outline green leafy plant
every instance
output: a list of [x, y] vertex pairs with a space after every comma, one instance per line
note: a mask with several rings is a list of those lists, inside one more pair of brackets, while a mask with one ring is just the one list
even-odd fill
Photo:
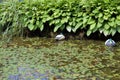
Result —
[[[0, 4], [1, 8], [0, 12], [1, 16], [0, 23], [1, 28], [3, 28], [7, 25], [12, 26], [13, 29], [18, 29], [21, 31], [22, 29], [26, 27], [27, 28], [31, 31], [37, 30], [38, 29], [41, 31], [45, 30], [46, 32], [47, 30], [47, 28], [52, 30], [54, 32], [61, 31], [65, 30], [69, 32], [73, 32], [75, 33], [80, 30], [83, 29], [86, 31], [87, 36], [91, 35], [92, 33], [99, 32], [104, 34], [105, 36], [110, 35], [114, 36], [117, 33], [115, 32], [120, 32], [119, 26], [120, 26], [119, 21], [120, 23], [120, 18], [119, 20], [120, 14], [119, 16], [120, 10], [119, 1], [113, 0], [114, 1], [108, 0], [103, 1], [99, 0], [95, 0], [89, 1], [91, 0], [86, 1], [82, 0], [73, 0], [75, 1], [69, 0], [63, 0], [55, 1], [45, 0], [37, 1], [39, 0], [34, 1], [26, 0], [28, 1], [16, 2], [12, 4], [10, 3], [9, 2], [4, 4]], [[20, 26], [22, 27], [17, 27]], [[47, 27], [46, 25], [47, 23]], [[13, 27], [14, 25], [14, 28]]]

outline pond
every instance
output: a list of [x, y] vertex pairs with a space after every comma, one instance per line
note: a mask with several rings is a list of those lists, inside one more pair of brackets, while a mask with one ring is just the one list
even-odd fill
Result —
[[118, 42], [116, 47], [113, 47], [112, 51], [107, 47], [104, 45], [104, 41], [92, 40], [71, 40], [55, 41], [54, 39], [50, 38], [25, 38], [27, 39], [19, 38], [14, 38], [11, 42], [7, 43], [1, 44], [0, 51], [0, 80], [120, 80], [120, 49], [119, 44]]

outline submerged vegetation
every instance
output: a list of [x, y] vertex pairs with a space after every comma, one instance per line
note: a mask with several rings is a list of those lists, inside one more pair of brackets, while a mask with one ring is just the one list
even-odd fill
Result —
[[[0, 76], [1, 80], [6, 80], [12, 75], [19, 75], [19, 78], [23, 78], [26, 80], [29, 78], [31, 78], [29, 80], [34, 80], [38, 80], [46, 76], [36, 77], [32, 74], [35, 72], [43, 74], [47, 71], [49, 73], [46, 73], [48, 79], [44, 79], [47, 80], [58, 80], [54, 78], [58, 78], [62, 80], [85, 80], [89, 79], [96, 80], [119, 80], [120, 78], [120, 67], [119, 69], [120, 64], [119, 57], [120, 57], [119, 52], [120, 52], [119, 48], [115, 48], [114, 51], [114, 52], [109, 51], [104, 45], [104, 43], [100, 41], [92, 41], [88, 40], [84, 41], [74, 40], [63, 41], [57, 42], [51, 39], [49, 39], [49, 41], [45, 39], [47, 38], [38, 39], [40, 38], [24, 39], [18, 38], [13, 40], [15, 42], [12, 42], [6, 45], [1, 46], [0, 51], [0, 61], [1, 59], [0, 66]], [[8, 79], [11, 80], [15, 80], [13, 79]], [[22, 71], [27, 70], [24, 72]]]

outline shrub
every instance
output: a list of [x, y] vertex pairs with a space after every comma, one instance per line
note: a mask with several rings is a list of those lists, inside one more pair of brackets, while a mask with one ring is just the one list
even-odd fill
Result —
[[[61, 30], [61, 31], [66, 30], [69, 32], [75, 32], [81, 29], [84, 29], [86, 32], [87, 36], [91, 35], [91, 33], [98, 32], [103, 33], [105, 36], [110, 35], [114, 36], [116, 32], [119, 32], [120, 34], [120, 5], [119, 7], [120, 1], [114, 0], [113, 1], [109, 0], [87, 0], [88, 1], [82, 0], [53, 0], [45, 0], [37, 1], [39, 0], [33, 1], [32, 2], [29, 0], [28, 1], [18, 2], [2, 4], [0, 4], [0, 22], [1, 28], [5, 28], [7, 31], [8, 28], [12, 28], [13, 33], [14, 32], [18, 32], [21, 33], [22, 29], [26, 27], [30, 30], [32, 31], [33, 30], [40, 29], [40, 31], [44, 31], [42, 30], [49, 27], [55, 32]], [[50, 26], [45, 26], [45, 24], [47, 24]], [[8, 25], [6, 29], [6, 25]]]

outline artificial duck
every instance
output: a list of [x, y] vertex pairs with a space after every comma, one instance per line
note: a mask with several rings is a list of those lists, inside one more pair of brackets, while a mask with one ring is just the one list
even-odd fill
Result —
[[61, 33], [59, 34], [54, 38], [57, 40], [64, 40], [65, 38], [65, 36]]
[[111, 39], [109, 39], [105, 41], [105, 45], [109, 47], [112, 47], [116, 45], [115, 41], [110, 38]]

